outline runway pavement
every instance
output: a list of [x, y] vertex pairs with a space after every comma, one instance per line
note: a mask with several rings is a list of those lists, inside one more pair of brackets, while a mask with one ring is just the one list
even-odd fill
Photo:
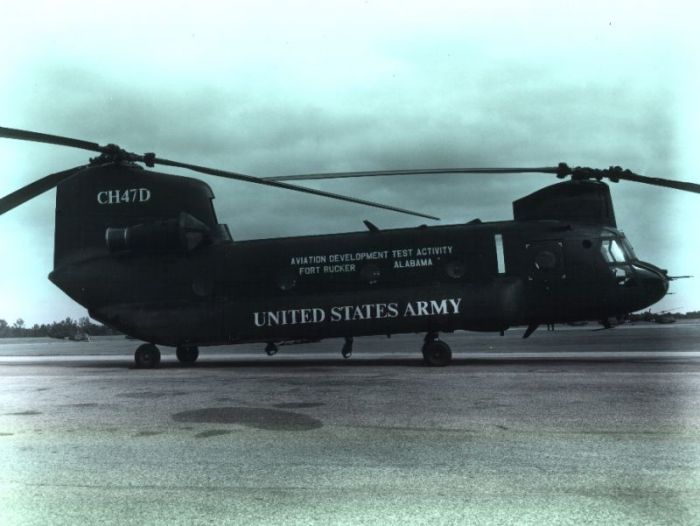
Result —
[[21, 339], [0, 341], [0, 524], [700, 524], [700, 324], [623, 326], [595, 333], [588, 327], [538, 332], [523, 342], [520, 330], [499, 335], [464, 333], [444, 335], [456, 355], [452, 366], [430, 369], [420, 361], [420, 335], [356, 339], [354, 357], [343, 361], [340, 340], [282, 348], [274, 358], [265, 356], [260, 345], [204, 350], [196, 367], [180, 368], [171, 349], [164, 349], [163, 367], [156, 370], [134, 370], [131, 356], [138, 342], [106, 337], [89, 343]]

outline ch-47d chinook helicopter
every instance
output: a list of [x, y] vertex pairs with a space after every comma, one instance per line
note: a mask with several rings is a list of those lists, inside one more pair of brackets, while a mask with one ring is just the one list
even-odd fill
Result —
[[[345, 338], [341, 353], [349, 357], [354, 336], [425, 332], [422, 351], [426, 363], [437, 367], [451, 362], [451, 347], [437, 335], [455, 330], [502, 331], [519, 324], [527, 327], [523, 337], [529, 337], [540, 324], [609, 319], [648, 307], [666, 295], [670, 278], [666, 271], [638, 259], [622, 232], [617, 229], [609, 188], [601, 179], [626, 180], [700, 193], [700, 185], [643, 176], [616, 167], [606, 170], [571, 168], [562, 163], [555, 167], [400, 170], [262, 178], [126, 152], [117, 146], [0, 127], [0, 137], [70, 146], [100, 153], [87, 164], [44, 177], [0, 199], [0, 215], [56, 186], [54, 268], [48, 278], [87, 310], [91, 317], [145, 342], [134, 352], [137, 367], [156, 367], [161, 360], [157, 344], [177, 347], [176, 356], [185, 365], [196, 361], [201, 346], [263, 341], [267, 354], [275, 354], [279, 342]], [[366, 221], [365, 232], [242, 241], [233, 241], [226, 226], [217, 222], [211, 188], [200, 180], [154, 172], [140, 167], [137, 163], [185, 168], [205, 174], [304, 192], [435, 219], [415, 212], [289, 184], [285, 180], [429, 173], [547, 173], [572, 179], [548, 186], [513, 202], [514, 220], [383, 230]]]

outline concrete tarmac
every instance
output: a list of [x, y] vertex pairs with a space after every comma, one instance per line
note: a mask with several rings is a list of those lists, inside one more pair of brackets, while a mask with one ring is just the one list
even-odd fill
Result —
[[196, 367], [179, 367], [171, 349], [164, 349], [162, 368], [142, 371], [131, 367], [136, 342], [114, 337], [84, 343], [32, 339], [0, 340], [0, 524], [563, 524], [700, 524], [700, 325], [678, 324], [621, 327], [595, 332], [593, 326], [538, 332], [523, 342], [521, 330], [499, 335], [466, 333], [443, 335], [454, 351], [454, 364], [444, 368], [426, 368], [420, 358], [421, 335], [356, 339], [353, 358], [342, 360], [339, 340], [281, 348], [278, 356], [265, 357], [262, 345], [204, 349]]

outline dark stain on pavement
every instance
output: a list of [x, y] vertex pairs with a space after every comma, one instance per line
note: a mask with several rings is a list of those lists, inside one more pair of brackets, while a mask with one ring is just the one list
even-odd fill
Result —
[[201, 432], [195, 435], [195, 438], [201, 439], [206, 438], [217, 436], [226, 435], [231, 433], [231, 431], [227, 430], [218, 430], [214, 429], [216, 430], [209, 430]]
[[145, 430], [147, 431], [140, 431], [133, 436], [138, 437], [146, 437], [160, 435], [164, 433], [161, 431], [149, 431]]
[[10, 416], [29, 416], [40, 415], [43, 413], [36, 411], [32, 410], [28, 410], [26, 411], [10, 413], [5, 413], [5, 415]]
[[10, 433], [0, 432], [0, 436], [10, 436], [14, 435], [14, 433]]
[[324, 425], [321, 421], [303, 414], [275, 409], [240, 407], [215, 407], [181, 412], [172, 415], [173, 420], [180, 422], [224, 424], [237, 424], [258, 429], [278, 431], [305, 431], [319, 428]]
[[96, 403], [75, 403], [73, 404], [65, 404], [66, 407], [85, 408], [96, 407], [99, 405]]

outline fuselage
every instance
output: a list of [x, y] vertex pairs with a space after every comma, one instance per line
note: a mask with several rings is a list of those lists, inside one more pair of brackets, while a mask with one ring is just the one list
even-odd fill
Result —
[[86, 308], [92, 317], [143, 340], [166, 345], [210, 345], [257, 341], [307, 340], [379, 334], [465, 330], [502, 331], [512, 326], [604, 319], [642, 309], [658, 301], [667, 292], [668, 282], [663, 271], [637, 259], [623, 235], [615, 228], [558, 221], [506, 221], [386, 230], [370, 230], [352, 233], [213, 243], [186, 253], [125, 253], [105, 254], [56, 266], [49, 279]]

